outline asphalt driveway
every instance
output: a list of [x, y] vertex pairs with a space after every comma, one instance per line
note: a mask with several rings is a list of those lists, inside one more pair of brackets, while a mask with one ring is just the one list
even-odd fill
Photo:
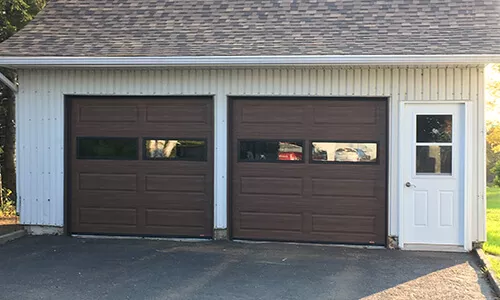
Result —
[[474, 256], [463, 253], [408, 252], [373, 249], [358, 249], [310, 245], [298, 245], [278, 243], [254, 244], [230, 242], [183, 242], [139, 240], [84, 239], [65, 237], [28, 237], [0, 246], [0, 299], [219, 299], [429, 299], [495, 299], [485, 278], [478, 269]]

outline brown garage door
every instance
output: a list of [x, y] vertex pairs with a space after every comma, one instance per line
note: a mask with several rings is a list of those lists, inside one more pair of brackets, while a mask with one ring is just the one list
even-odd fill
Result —
[[94, 98], [78, 97], [70, 100], [69, 166], [70, 182], [68, 201], [70, 209], [70, 231], [74, 233], [90, 233], [203, 237], [212, 237], [213, 185], [213, 108], [211, 98], [122, 98]]
[[385, 245], [386, 227], [387, 99], [321, 99], [315, 98], [303, 99], [250, 99], [236, 98], [231, 101], [233, 114], [231, 130], [231, 188], [232, 238], [368, 244]]

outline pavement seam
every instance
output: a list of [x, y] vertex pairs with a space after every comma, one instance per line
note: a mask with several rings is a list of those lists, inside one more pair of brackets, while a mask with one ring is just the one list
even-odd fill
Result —
[[497, 280], [496, 275], [491, 266], [491, 264], [486, 256], [486, 255], [482, 249], [475, 249], [474, 253], [476, 254], [480, 261], [481, 269], [484, 271], [488, 278], [494, 291], [495, 291], [496, 295], [500, 297], [500, 283], [498, 279]]

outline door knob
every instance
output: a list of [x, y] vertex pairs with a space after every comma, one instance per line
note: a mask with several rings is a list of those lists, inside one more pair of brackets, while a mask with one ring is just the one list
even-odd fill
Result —
[[406, 182], [405, 186], [408, 187], [417, 187], [415, 185], [409, 182]]

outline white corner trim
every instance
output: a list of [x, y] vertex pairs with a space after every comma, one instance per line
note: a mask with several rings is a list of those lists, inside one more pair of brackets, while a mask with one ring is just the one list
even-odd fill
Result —
[[3, 83], [10, 89], [15, 93], [19, 92], [18, 91], [18, 88], [16, 84], [9, 80], [4, 74], [0, 72], [0, 81]]
[[6, 56], [0, 58], [0, 66], [13, 67], [42, 67], [46, 66], [69, 67], [149, 67], [184, 66], [269, 66], [332, 65], [437, 65], [477, 64], [500, 63], [500, 53], [490, 55], [310, 55], [288, 56], [185, 56], [145, 57], [69, 57], [65, 56], [57, 57], [42, 56], [26, 57]]

